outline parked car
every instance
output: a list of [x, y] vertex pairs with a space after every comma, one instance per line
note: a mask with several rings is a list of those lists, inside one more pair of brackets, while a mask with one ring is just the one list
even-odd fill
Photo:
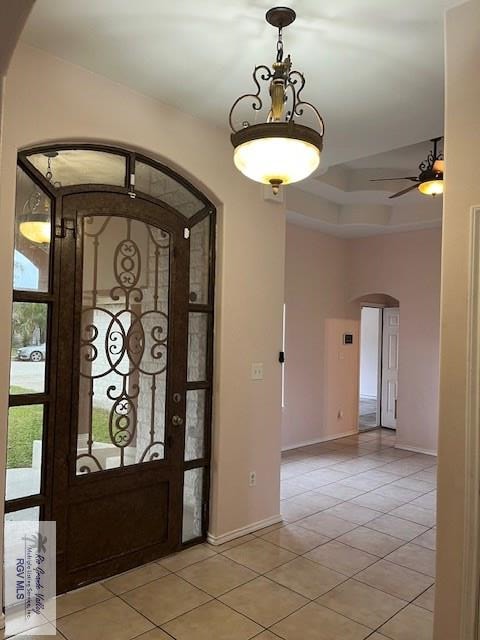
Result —
[[45, 359], [46, 349], [46, 343], [38, 345], [29, 345], [22, 347], [17, 350], [17, 359], [22, 360], [27, 360], [35, 362], [43, 361]]

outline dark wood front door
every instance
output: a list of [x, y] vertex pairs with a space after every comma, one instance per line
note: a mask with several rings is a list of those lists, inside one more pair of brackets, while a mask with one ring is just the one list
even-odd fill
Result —
[[50, 517], [57, 521], [58, 570], [58, 593], [152, 560], [178, 548], [182, 539], [182, 512], [187, 379], [188, 301], [188, 244], [181, 219], [173, 212], [146, 199], [115, 193], [91, 192], [64, 196], [62, 206], [63, 228], [56, 255], [60, 291], [59, 306], [52, 505]]

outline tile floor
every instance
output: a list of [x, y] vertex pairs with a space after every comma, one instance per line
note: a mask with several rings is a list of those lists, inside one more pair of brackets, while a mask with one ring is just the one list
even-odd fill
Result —
[[246, 640], [253, 638], [260, 640], [430, 640], [432, 635], [435, 541], [435, 458], [393, 448], [394, 434], [378, 430], [284, 453], [282, 468], [282, 510], [284, 522], [217, 547], [201, 545], [105, 581], [57, 598], [57, 638], [72, 640]]
[[362, 431], [371, 429], [377, 426], [377, 417], [376, 413], [377, 407], [377, 400], [375, 399], [360, 396], [359, 405], [359, 430]]

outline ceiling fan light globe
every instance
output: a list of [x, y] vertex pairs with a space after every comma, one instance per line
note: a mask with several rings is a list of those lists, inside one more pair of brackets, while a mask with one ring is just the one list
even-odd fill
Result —
[[443, 179], [438, 179], [434, 180], [431, 180], [423, 182], [418, 185], [418, 189], [421, 193], [425, 195], [434, 196], [443, 194], [444, 190], [444, 184]]
[[320, 150], [314, 145], [301, 139], [278, 137], [266, 137], [251, 140], [243, 143], [236, 147], [234, 153], [234, 163], [239, 171], [252, 180], [265, 184], [279, 183], [284, 185], [300, 181], [306, 178], [316, 170], [320, 162]]

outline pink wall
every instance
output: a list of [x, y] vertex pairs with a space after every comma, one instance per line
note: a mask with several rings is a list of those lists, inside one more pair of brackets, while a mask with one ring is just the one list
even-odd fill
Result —
[[289, 224], [287, 224], [285, 285], [286, 325], [285, 404], [282, 420], [282, 448], [288, 448], [315, 441], [327, 436], [328, 430], [324, 428], [325, 394], [325, 322], [328, 318], [335, 319], [358, 318], [359, 314], [355, 306], [346, 302], [345, 286], [348, 279], [348, 243], [344, 240]]
[[349, 240], [350, 279], [348, 294], [350, 300], [371, 292], [381, 292], [398, 299], [400, 303], [399, 378], [397, 432], [397, 445], [432, 452], [437, 450], [438, 418], [440, 275], [441, 229], [434, 229]]
[[[430, 452], [436, 451], [438, 420], [438, 362], [440, 263], [441, 231], [436, 229], [345, 240], [287, 224], [285, 293], [286, 307], [286, 391], [282, 422], [282, 448], [330, 438], [356, 428], [358, 365], [353, 357], [349, 367], [342, 367], [338, 353], [332, 359], [324, 345], [329, 318], [359, 320], [359, 306], [353, 300], [368, 293], [384, 293], [400, 300], [400, 357], [397, 436], [399, 445]], [[343, 397], [344, 420], [340, 421], [336, 418]], [[344, 327], [339, 322], [335, 342], [340, 338]]]

